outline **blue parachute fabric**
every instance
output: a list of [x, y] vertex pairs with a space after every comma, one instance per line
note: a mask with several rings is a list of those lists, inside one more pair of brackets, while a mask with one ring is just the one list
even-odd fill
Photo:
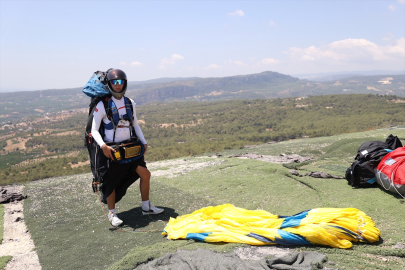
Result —
[[301, 222], [308, 214], [309, 210], [298, 213], [292, 216], [286, 216], [288, 217], [283, 216], [284, 218], [284, 220], [280, 227], [281, 229], [290, 227], [294, 227], [299, 226]]
[[275, 241], [273, 241], [270, 239], [261, 235], [254, 233], [249, 233], [247, 236], [251, 237], [263, 242], [268, 243], [275, 243]]
[[277, 231], [281, 238], [275, 237], [274, 241], [268, 238], [258, 234], [254, 233], [249, 233], [247, 236], [254, 238], [265, 243], [271, 243], [285, 245], [313, 245], [303, 237], [298, 235], [281, 230], [277, 230]]
[[209, 206], [195, 211], [189, 214], [170, 219], [162, 234], [167, 236], [169, 240], [182, 239], [193, 239], [209, 243], [218, 242], [243, 243], [253, 245], [326, 245], [338, 248], [352, 248], [352, 242], [374, 243], [380, 239], [380, 231], [375, 225], [374, 221], [363, 212], [355, 208], [318, 208], [304, 211], [292, 216], [282, 216], [274, 215], [264, 210], [246, 210], [229, 204], [214, 206]]
[[329, 225], [327, 226], [331, 227], [341, 230], [343, 234], [344, 234], [348, 236], [353, 238], [357, 238], [366, 241], [364, 242], [368, 242], [368, 241], [357, 234], [348, 229], [341, 226], [337, 226]]
[[186, 237], [188, 239], [190, 239], [200, 241], [204, 241], [207, 236], [213, 232], [208, 232], [210, 233], [188, 233]]
[[92, 98], [101, 97], [106, 95], [109, 94], [109, 90], [107, 86], [101, 81], [99, 75], [100, 77], [101, 72], [98, 71], [94, 73], [90, 79], [86, 84], [83, 89], [83, 93]]
[[303, 237], [299, 235], [294, 234], [286, 231], [280, 230], [277, 231], [281, 238], [275, 238], [275, 243], [283, 245], [312, 245], [310, 242]]

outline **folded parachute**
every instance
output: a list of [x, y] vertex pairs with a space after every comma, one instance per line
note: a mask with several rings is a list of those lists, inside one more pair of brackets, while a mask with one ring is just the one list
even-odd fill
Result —
[[326, 245], [341, 248], [350, 248], [353, 242], [360, 242], [371, 243], [379, 240], [380, 232], [372, 219], [363, 212], [354, 208], [318, 208], [302, 212], [292, 216], [278, 216], [263, 210], [248, 210], [236, 207], [230, 204], [206, 207], [189, 214], [170, 219], [162, 234], [167, 235], [168, 239], [193, 239], [208, 242], [221, 242], [244, 243], [254, 245], [271, 245], [275, 244], [290, 245]]

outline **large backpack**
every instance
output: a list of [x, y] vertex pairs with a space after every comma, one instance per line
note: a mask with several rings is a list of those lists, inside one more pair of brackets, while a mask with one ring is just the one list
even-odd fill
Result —
[[[102, 71], [98, 71], [94, 72], [90, 79], [86, 84], [83, 89], [83, 93], [84, 93], [91, 98], [100, 98], [109, 94], [109, 91], [107, 83], [106, 77], [109, 71], [113, 70], [113, 68], [111, 68], [104, 72]], [[90, 103], [90, 109], [92, 109], [98, 103], [94, 104]]]
[[354, 187], [363, 188], [370, 187], [376, 182], [375, 173], [377, 166], [386, 154], [390, 151], [392, 151], [391, 147], [385, 142], [377, 141], [369, 141], [362, 144], [359, 149], [354, 161], [351, 165], [346, 171], [345, 177], [348, 182], [348, 184]]
[[377, 183], [381, 186], [387, 191], [401, 195], [405, 200], [405, 147], [401, 147], [387, 154], [381, 161], [377, 167], [376, 178]]
[[[97, 191], [103, 182], [103, 178], [109, 167], [111, 160], [105, 157], [100, 147], [93, 138], [91, 132], [93, 118], [93, 114], [97, 104], [102, 101], [108, 118], [111, 122], [107, 125], [101, 124], [99, 130], [100, 135], [103, 137], [106, 129], [114, 129], [114, 141], [115, 139], [115, 130], [120, 119], [119, 118], [118, 109], [111, 98], [111, 95], [108, 89], [106, 77], [107, 73], [113, 69], [110, 69], [105, 72], [99, 71], [95, 72], [83, 89], [83, 93], [84, 93], [91, 98], [89, 106], [89, 112], [86, 127], [84, 143], [88, 150], [90, 159], [90, 164], [93, 175], [93, 191]], [[131, 130], [132, 137], [133, 141], [140, 140], [136, 137], [136, 133], [132, 125], [133, 113], [133, 108], [132, 103], [128, 98], [124, 96], [125, 107], [127, 112], [124, 116], [124, 119], [129, 121]], [[131, 159], [126, 159], [119, 162], [120, 163], [127, 163], [137, 159], [143, 156], [144, 150], [143, 144], [140, 144], [141, 148], [141, 155], [138, 156]]]

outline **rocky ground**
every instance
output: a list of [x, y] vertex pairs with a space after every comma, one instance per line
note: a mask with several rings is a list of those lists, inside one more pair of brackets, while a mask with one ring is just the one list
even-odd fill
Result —
[[[41, 269], [38, 256], [34, 249], [35, 247], [29, 231], [25, 225], [23, 211], [23, 206], [24, 200], [5, 204], [4, 223], [4, 235], [2, 243], [0, 245], [0, 257], [9, 255], [13, 256], [12, 260], [6, 266], [5, 270], [19, 270], [23, 269], [28, 270], [36, 270]], [[23, 185], [14, 185], [6, 187], [8, 193], [23, 193]]]

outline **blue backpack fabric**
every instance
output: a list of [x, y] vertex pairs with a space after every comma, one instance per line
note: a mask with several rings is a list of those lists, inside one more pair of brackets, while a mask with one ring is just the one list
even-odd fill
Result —
[[113, 68], [109, 68], [106, 72], [101, 71], [97, 71], [93, 73], [92, 77], [90, 79], [86, 84], [83, 89], [83, 93], [92, 98], [102, 97], [108, 95], [109, 93], [109, 89], [108, 89], [106, 77], [108, 73]]

